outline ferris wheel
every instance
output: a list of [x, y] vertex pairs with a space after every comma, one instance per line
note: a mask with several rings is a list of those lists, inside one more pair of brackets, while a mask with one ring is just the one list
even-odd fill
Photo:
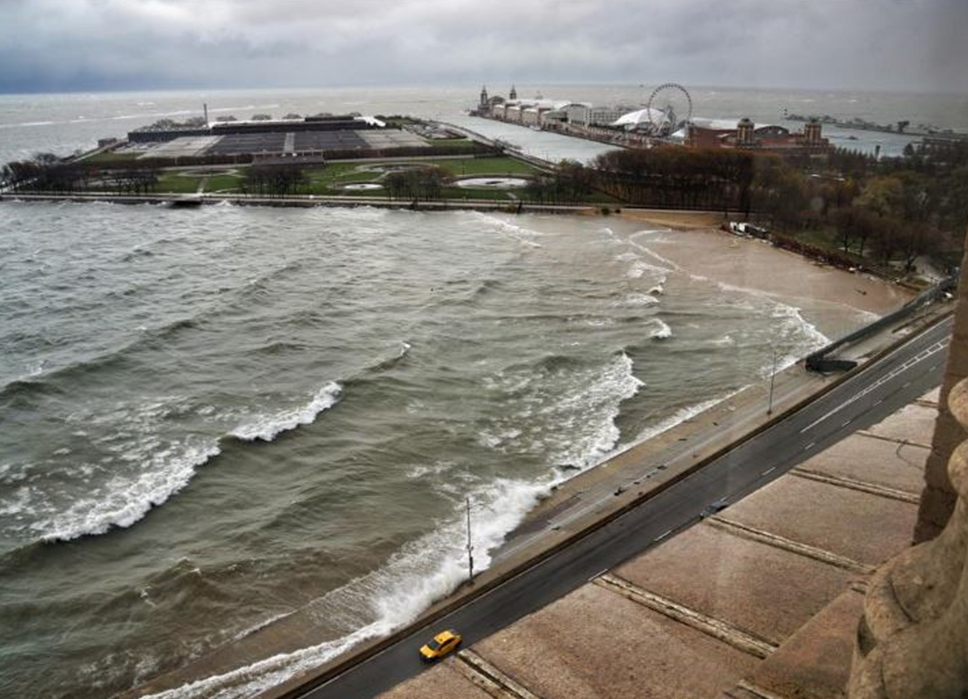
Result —
[[685, 87], [677, 83], [665, 83], [655, 88], [648, 101], [648, 113], [651, 135], [662, 138], [670, 136], [691, 120], [693, 107], [691, 96]]

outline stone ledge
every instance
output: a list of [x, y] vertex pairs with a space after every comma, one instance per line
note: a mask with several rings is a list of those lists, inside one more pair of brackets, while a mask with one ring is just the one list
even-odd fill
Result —
[[595, 584], [660, 613], [670, 618], [724, 642], [741, 651], [760, 658], [767, 657], [778, 647], [769, 641], [725, 621], [711, 617], [666, 598], [639, 587], [617, 576], [607, 574], [593, 580]]
[[841, 476], [833, 476], [816, 472], [807, 469], [799, 468], [792, 471], [792, 475], [839, 487], [851, 489], [870, 494], [913, 504], [919, 504], [920, 497], [914, 494], [892, 488], [870, 483]]
[[738, 535], [838, 567], [860, 575], [869, 575], [874, 572], [874, 567], [823, 549], [799, 542], [728, 519], [718, 516], [712, 516], [705, 521], [709, 524]]

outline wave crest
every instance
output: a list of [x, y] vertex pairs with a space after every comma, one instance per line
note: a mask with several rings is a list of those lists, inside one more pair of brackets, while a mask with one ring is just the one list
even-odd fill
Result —
[[282, 410], [274, 414], [257, 417], [251, 422], [240, 426], [231, 432], [232, 436], [244, 441], [254, 441], [258, 440], [270, 442], [281, 433], [315, 422], [317, 416], [337, 403], [342, 392], [342, 386], [335, 382], [330, 382], [319, 390], [309, 403], [300, 408]]

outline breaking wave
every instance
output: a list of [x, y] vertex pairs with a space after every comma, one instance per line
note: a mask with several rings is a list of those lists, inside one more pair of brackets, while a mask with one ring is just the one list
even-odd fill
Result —
[[653, 319], [653, 321], [658, 327], [651, 333], [650, 337], [655, 340], [663, 340], [671, 338], [673, 335], [671, 327], [663, 321], [659, 319]]
[[337, 403], [342, 391], [342, 386], [335, 382], [330, 382], [318, 391], [309, 403], [299, 408], [285, 409], [273, 414], [259, 416], [251, 421], [236, 428], [231, 432], [232, 436], [244, 441], [259, 441], [270, 442], [280, 434], [314, 422], [320, 413], [332, 407]]

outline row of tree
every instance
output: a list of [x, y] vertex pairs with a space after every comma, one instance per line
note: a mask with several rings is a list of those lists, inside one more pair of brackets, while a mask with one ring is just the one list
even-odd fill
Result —
[[396, 199], [406, 199], [414, 201], [440, 198], [443, 192], [444, 187], [451, 183], [452, 178], [448, 172], [437, 166], [421, 166], [388, 173], [383, 180], [383, 185], [388, 197]]
[[283, 196], [300, 194], [300, 189], [310, 183], [303, 168], [295, 165], [252, 165], [247, 169], [245, 177], [241, 185], [243, 193], [265, 196]]
[[755, 157], [747, 151], [708, 149], [694, 149], [668, 146], [649, 149], [627, 149], [608, 152], [597, 157], [593, 164], [596, 188], [632, 205], [721, 210], [729, 209], [749, 211], [752, 205], [751, 193], [755, 175]]

